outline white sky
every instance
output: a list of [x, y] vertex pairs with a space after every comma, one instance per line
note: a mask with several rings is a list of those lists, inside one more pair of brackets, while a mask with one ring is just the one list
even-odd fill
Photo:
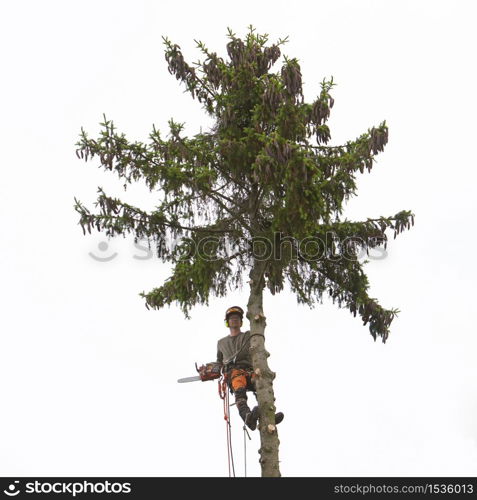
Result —
[[[134, 247], [133, 237], [112, 239], [103, 253], [97, 246], [107, 239], [99, 232], [84, 237], [73, 205], [75, 196], [93, 209], [97, 188], [147, 208], [154, 206], [154, 198], [142, 184], [125, 192], [119, 179], [75, 158], [75, 145], [82, 125], [94, 137], [104, 112], [130, 139], [146, 140], [153, 124], [165, 131], [168, 118], [186, 122], [190, 134], [211, 123], [166, 68], [161, 37], [165, 35], [182, 47], [189, 63], [201, 57], [192, 40], [201, 39], [211, 49], [225, 55], [227, 25], [243, 37], [250, 23], [273, 40], [290, 35], [282, 52], [301, 61], [306, 99], [313, 100], [324, 77], [335, 77], [334, 102], [330, 123], [333, 145], [352, 139], [386, 119], [390, 130], [389, 144], [371, 173], [360, 176], [358, 195], [348, 206], [346, 215], [353, 220], [392, 215], [405, 208], [416, 213], [416, 226], [389, 243], [387, 258], [365, 265], [371, 284], [370, 292], [384, 307], [401, 309], [386, 346], [373, 340], [362, 320], [328, 302], [310, 311], [287, 293], [264, 299], [270, 367], [276, 372], [276, 407], [286, 413], [280, 428], [281, 471], [283, 476], [474, 476], [477, 469], [477, 378], [474, 292], [477, 275], [473, 265], [476, 165], [474, 153], [477, 79], [475, 73], [475, 1], [264, 1], [220, 2], [86, 1], [3, 2], [0, 8], [1, 68], [1, 181], [0, 185], [1, 351], [0, 475], [13, 476], [227, 476], [225, 428], [216, 382], [177, 385], [177, 378], [195, 374], [194, 363], [214, 360], [217, 339], [229, 333], [223, 326], [223, 311], [230, 305], [246, 305], [248, 289], [194, 310], [188, 322], [176, 307], [148, 312], [138, 294], [160, 285], [169, 271], [157, 258], [138, 260], [146, 253]], [[232, 411], [236, 472], [243, 475], [243, 437], [235, 407]], [[248, 475], [259, 475], [258, 432], [248, 446]], [[97, 262], [88, 253], [102, 256], [118, 255], [109, 262]]]

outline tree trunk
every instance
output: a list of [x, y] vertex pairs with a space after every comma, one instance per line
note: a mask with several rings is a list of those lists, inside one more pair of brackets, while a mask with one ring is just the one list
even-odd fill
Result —
[[262, 301], [264, 285], [264, 276], [265, 262], [255, 260], [250, 273], [250, 293], [247, 311], [247, 317], [250, 322], [250, 350], [256, 383], [256, 392], [260, 413], [258, 429], [260, 433], [261, 446], [259, 450], [262, 477], [280, 477], [278, 453], [279, 441], [275, 420], [275, 401], [273, 389], [273, 380], [276, 374], [269, 369], [267, 359], [270, 354], [265, 350], [264, 335], [266, 319], [263, 313]]

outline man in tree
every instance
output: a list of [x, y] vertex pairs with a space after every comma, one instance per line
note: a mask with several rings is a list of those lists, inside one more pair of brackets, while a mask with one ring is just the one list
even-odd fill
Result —
[[[230, 330], [230, 334], [218, 341], [217, 350], [217, 362], [224, 365], [224, 371], [227, 378], [229, 389], [235, 396], [235, 401], [239, 414], [247, 426], [252, 430], [256, 429], [259, 416], [259, 407], [255, 406], [251, 411], [247, 403], [247, 391], [253, 391], [255, 395], [255, 375], [253, 371], [252, 362], [249, 349], [250, 347], [250, 331], [242, 332], [241, 327], [243, 323], [243, 317], [244, 313], [243, 309], [237, 306], [233, 306], [227, 309], [225, 316], [225, 324]], [[275, 413], [275, 424], [279, 423], [283, 420], [284, 416], [282, 412]]]

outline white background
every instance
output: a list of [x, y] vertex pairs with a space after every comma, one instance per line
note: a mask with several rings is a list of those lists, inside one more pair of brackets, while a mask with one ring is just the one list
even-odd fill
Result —
[[[214, 360], [217, 339], [229, 333], [223, 326], [223, 312], [229, 305], [247, 305], [247, 288], [221, 300], [212, 297], [208, 307], [195, 307], [188, 322], [176, 307], [149, 312], [138, 294], [160, 285], [170, 269], [156, 258], [138, 260], [147, 254], [134, 246], [133, 237], [111, 239], [105, 252], [97, 246], [107, 239], [98, 231], [84, 237], [73, 207], [75, 195], [93, 211], [97, 187], [149, 210], [156, 200], [142, 183], [124, 192], [121, 180], [74, 156], [81, 126], [94, 138], [104, 112], [130, 140], [146, 140], [153, 124], [165, 132], [169, 118], [185, 123], [191, 135], [212, 123], [167, 70], [161, 36], [180, 44], [189, 63], [200, 59], [194, 38], [225, 57], [227, 26], [243, 37], [250, 23], [273, 40], [290, 35], [281, 53], [300, 59], [307, 101], [317, 96], [321, 79], [333, 76], [335, 105], [331, 117], [332, 144], [341, 144], [386, 119], [390, 130], [389, 144], [371, 173], [360, 174], [358, 196], [350, 202], [345, 215], [354, 220], [393, 215], [404, 208], [417, 214], [415, 227], [390, 241], [388, 257], [364, 266], [371, 282], [370, 292], [385, 308], [400, 308], [387, 343], [374, 342], [362, 321], [327, 301], [313, 310], [298, 305], [290, 293], [264, 299], [270, 367], [277, 372], [275, 387], [277, 408], [286, 413], [280, 429], [281, 472], [285, 476], [439, 476], [475, 475], [477, 468], [477, 390], [474, 251], [476, 159], [475, 1], [300, 1], [184, 2], [84, 0], [80, 1], [2, 2], [0, 9], [1, 65], [1, 179], [0, 183], [1, 251], [0, 475], [8, 476], [227, 476], [225, 425], [215, 382], [177, 385], [177, 378], [195, 374], [194, 363]], [[236, 474], [243, 475], [243, 436], [236, 409], [232, 408]], [[259, 475], [257, 431], [248, 447], [248, 475]], [[117, 254], [110, 262], [97, 262], [88, 253], [102, 257]]]

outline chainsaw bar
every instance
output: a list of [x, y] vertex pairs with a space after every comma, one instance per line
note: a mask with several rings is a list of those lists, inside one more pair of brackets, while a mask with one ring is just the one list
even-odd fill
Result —
[[183, 383], [196, 381], [201, 380], [201, 377], [199, 376], [190, 376], [192, 377], [188, 377], [182, 378], [177, 380], [178, 383]]

